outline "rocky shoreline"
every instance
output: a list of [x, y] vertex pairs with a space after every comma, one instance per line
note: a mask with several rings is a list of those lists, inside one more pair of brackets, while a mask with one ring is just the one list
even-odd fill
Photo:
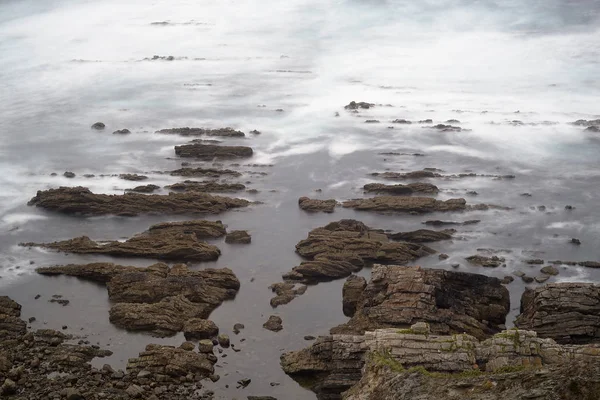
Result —
[[[486, 400], [509, 398], [569, 399], [592, 398], [600, 391], [595, 375], [600, 371], [600, 290], [598, 284], [554, 282], [562, 266], [599, 268], [596, 261], [545, 261], [540, 258], [520, 258], [500, 249], [478, 248], [459, 262], [443, 250], [448, 243], [466, 240], [480, 219], [469, 219], [469, 213], [512, 213], [512, 207], [466, 201], [479, 194], [472, 190], [455, 190], [444, 184], [473, 178], [511, 182], [516, 175], [495, 173], [447, 173], [436, 168], [365, 173], [365, 180], [340, 198], [315, 189], [310, 196], [302, 195], [294, 206], [306, 218], [316, 221], [295, 247], [298, 263], [280, 267], [285, 273], [261, 285], [274, 314], [261, 314], [261, 321], [228, 321], [236, 335], [243, 331], [245, 324], [257, 324], [269, 334], [281, 335], [289, 329], [282, 310], [318, 285], [342, 284], [339, 312], [350, 319], [330, 327], [328, 336], [305, 335], [303, 340], [315, 342], [303, 350], [281, 353], [281, 370], [323, 400], [468, 398]], [[215, 385], [235, 369], [235, 363], [228, 364], [226, 348], [236, 353], [242, 351], [210, 316], [225, 302], [233, 301], [249, 283], [238, 278], [239, 266], [213, 267], [224, 252], [253, 247], [256, 231], [234, 223], [236, 231], [219, 220], [192, 219], [227, 216], [236, 211], [254, 213], [261, 203], [243, 197], [260, 193], [252, 181], [269, 176], [264, 164], [237, 164], [256, 155], [245, 132], [230, 128], [214, 129], [186, 127], [158, 130], [156, 134], [174, 138], [209, 137], [173, 147], [181, 168], [142, 174], [119, 174], [119, 180], [145, 183], [117, 194], [101, 194], [82, 186], [47, 188], [39, 191], [27, 204], [45, 213], [66, 215], [78, 219], [155, 216], [162, 222], [147, 225], [129, 237], [118, 236], [107, 240], [73, 235], [20, 243], [24, 251], [84, 255], [95, 262], [42, 265], [35, 270], [41, 276], [66, 276], [93, 282], [106, 290], [110, 306], [106, 320], [119, 329], [156, 338], [120, 372], [107, 364], [98, 369], [90, 361], [113, 354], [74, 335], [50, 329], [28, 329], [19, 304], [7, 297], [0, 297], [0, 394], [15, 399], [85, 400], [98, 399], [212, 399], [220, 395]], [[372, 220], [373, 215], [400, 221], [409, 215], [430, 229], [382, 229], [347, 216]], [[456, 119], [447, 122], [392, 120], [394, 125], [424, 124], [427, 130], [456, 134], [466, 131]], [[511, 294], [507, 288], [517, 276], [526, 286], [513, 330], [510, 318]], [[93, 257], [161, 261], [140, 266], [97, 260]], [[352, 102], [343, 108], [350, 114], [383, 106], [365, 102]], [[495, 275], [513, 261], [528, 267], [501, 278]], [[177, 346], [164, 345], [161, 338], [183, 338]], [[182, 177], [178, 183], [157, 181], [159, 176]], [[68, 308], [69, 301], [59, 295], [51, 300]], [[457, 270], [462, 265], [478, 268], [479, 274]], [[237, 389], [249, 387], [250, 378], [238, 380]], [[596, 121], [577, 121], [575, 126], [594, 127]], [[273, 392], [247, 399], [272, 400]], [[234, 140], [235, 145], [216, 143], [211, 138]], [[99, 122], [91, 127], [97, 134], [106, 126]], [[446, 269], [416, 266], [433, 263]], [[185, 220], [165, 220], [179, 215]], [[64, 178], [80, 178], [74, 172]]]

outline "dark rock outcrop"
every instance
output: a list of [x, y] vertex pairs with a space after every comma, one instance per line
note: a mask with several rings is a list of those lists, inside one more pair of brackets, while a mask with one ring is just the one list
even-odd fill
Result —
[[322, 200], [316, 199], [311, 199], [307, 197], [300, 197], [298, 202], [300, 209], [311, 212], [318, 212], [320, 211], [328, 213], [333, 213], [335, 208], [338, 203], [335, 199]]
[[92, 130], [93, 129], [98, 130], [103, 130], [105, 128], [105, 124], [101, 122], [97, 122], [91, 125]]
[[498, 267], [505, 262], [505, 258], [496, 256], [491, 256], [491, 257], [479, 255], [474, 255], [466, 258], [467, 261], [471, 264], [480, 266], [485, 267], [493, 268]]
[[229, 127], [225, 128], [214, 129], [194, 128], [184, 127], [182, 128], [174, 128], [158, 130], [156, 133], [169, 134], [174, 134], [182, 136], [205, 136], [228, 137], [244, 137], [245, 135], [243, 132], [235, 130]]
[[153, 258], [164, 260], [185, 261], [207, 261], [216, 260], [220, 255], [220, 251], [216, 246], [205, 243], [199, 239], [220, 237], [226, 234], [225, 229], [220, 221], [215, 222], [211, 221], [196, 220], [192, 221], [159, 224], [151, 226], [148, 231], [134, 236], [123, 242], [119, 241], [97, 242], [85, 236], [63, 241], [48, 243], [23, 243], [22, 246], [35, 246], [57, 250], [65, 252], [81, 254], [102, 254], [123, 257], [130, 257]]
[[188, 340], [194, 340], [209, 339], [217, 336], [219, 332], [219, 329], [214, 322], [206, 319], [197, 318], [193, 318], [184, 322], [183, 330], [185, 338]]
[[269, 288], [277, 295], [270, 300], [271, 307], [275, 308], [281, 305], [287, 304], [292, 301], [296, 297], [305, 293], [307, 289], [307, 286], [302, 284], [297, 284], [289, 282], [280, 282], [278, 283], [272, 284]]
[[427, 229], [420, 229], [415, 231], [392, 233], [394, 234], [388, 234], [388, 237], [393, 240], [419, 243], [436, 242], [436, 241], [449, 240], [451, 239], [456, 230], [452, 229], [448, 229], [440, 231], [435, 231]]
[[136, 358], [129, 359], [127, 365], [127, 374], [133, 376], [137, 376], [143, 371], [147, 371], [158, 377], [163, 377], [164, 381], [177, 381], [181, 382], [180, 378], [188, 376], [188, 374], [206, 377], [214, 373], [213, 361], [211, 361], [209, 355], [170, 346], [166, 346], [151, 344]]
[[236, 192], [245, 190], [246, 186], [242, 184], [238, 183], [220, 183], [213, 181], [207, 181], [203, 182], [186, 180], [186, 181], [166, 186], [164, 187], [173, 191], [184, 192], [193, 191], [214, 193], [219, 192]]
[[129, 134], [132, 132], [128, 129], [119, 129], [121, 130], [117, 130], [112, 133], [114, 134], [118, 134], [122, 135]]
[[417, 183], [412, 183], [405, 185], [400, 184], [392, 185], [388, 185], [377, 183], [366, 184], [363, 188], [365, 192], [380, 193], [394, 195], [410, 195], [416, 193], [437, 194], [439, 191], [438, 187], [432, 184], [419, 182]]
[[36, 196], [29, 201], [28, 205], [67, 214], [90, 216], [104, 215], [135, 216], [141, 214], [217, 214], [233, 208], [247, 207], [250, 203], [248, 200], [218, 196], [198, 192], [178, 193], [170, 193], [166, 195], [147, 195], [136, 193], [127, 193], [123, 195], [94, 194], [89, 189], [82, 187], [59, 187], [61, 188], [38, 191]]
[[194, 144], [175, 146], [175, 154], [181, 157], [186, 157], [206, 160], [221, 159], [244, 158], [252, 157], [253, 153], [252, 148], [244, 146], [221, 146], [217, 145], [192, 143]]
[[0, 296], [0, 340], [4, 340], [8, 338], [24, 334], [26, 331], [26, 322], [20, 319], [21, 311], [21, 305], [6, 296]]
[[536, 331], [539, 336], [553, 339], [560, 343], [600, 343], [600, 285], [588, 283], [552, 283], [533, 289], [526, 289], [521, 298], [521, 313], [515, 321], [515, 325], [521, 328]]
[[131, 189], [126, 189], [126, 191], [136, 192], [139, 193], [152, 193], [161, 188], [158, 186], [153, 184], [149, 184], [147, 185], [143, 185], [135, 187]]
[[357, 307], [358, 303], [362, 297], [362, 293], [367, 285], [366, 278], [355, 275], [349, 276], [344, 284], [342, 292], [343, 304], [343, 312], [345, 316], [351, 317], [355, 314]]
[[350, 200], [343, 202], [342, 206], [346, 208], [353, 208], [357, 210], [383, 212], [399, 212], [422, 213], [426, 213], [438, 211], [462, 211], [466, 209], [466, 200], [461, 198], [442, 201], [427, 197], [407, 197], [385, 196], [379, 196], [378, 197]]
[[394, 180], [401, 180], [416, 179], [441, 177], [442, 175], [438, 173], [431, 171], [422, 170], [420, 171], [413, 171], [405, 173], [386, 172], [382, 173], [371, 173], [370, 175], [385, 179]]
[[148, 177], [144, 175], [134, 174], [121, 174], [120, 173], [119, 178], [126, 180], [133, 181], [141, 181], [146, 180], [149, 178]]
[[381, 328], [406, 328], [419, 321], [430, 323], [432, 333], [439, 334], [467, 333], [481, 339], [500, 331], [505, 322], [505, 318], [509, 311], [509, 293], [499, 279], [476, 274], [414, 267], [389, 266], [375, 265], [372, 270], [371, 280], [363, 291], [360, 299], [356, 304], [356, 312], [349, 322], [331, 330], [332, 333], [352, 333], [361, 334], [365, 331]]
[[600, 126], [600, 119], [592, 120], [585, 120], [581, 119], [571, 123], [578, 126], [587, 126], [585, 127], [594, 126]]
[[225, 176], [238, 177], [242, 175], [241, 173], [233, 170], [227, 169], [205, 168], [186, 168], [188, 167], [175, 170], [168, 172], [172, 176], [196, 177], [219, 178]]
[[348, 110], [368, 109], [375, 106], [376, 105], [372, 103], [362, 102], [358, 102], [352, 101], [347, 105], [343, 107]]
[[233, 231], [227, 234], [226, 238], [225, 239], [226, 243], [248, 244], [251, 243], [251, 238], [250, 234], [246, 231], [240, 230], [236, 230], [238, 231]]
[[275, 332], [277, 332], [283, 329], [282, 320], [281, 318], [277, 316], [271, 315], [268, 320], [268, 321], [263, 324], [263, 328]]

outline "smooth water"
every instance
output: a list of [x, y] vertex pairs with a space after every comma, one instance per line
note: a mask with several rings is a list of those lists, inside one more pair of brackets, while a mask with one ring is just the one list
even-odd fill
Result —
[[[64, 185], [83, 185], [95, 192], [119, 193], [138, 184], [99, 174], [148, 173], [148, 182], [163, 186], [179, 179], [159, 173], [180, 167], [172, 148], [188, 139], [152, 133], [158, 129], [181, 126], [232, 127], [246, 132], [258, 128], [263, 134], [227, 142], [253, 146], [256, 156], [246, 163], [274, 164], [274, 167], [240, 169], [268, 172], [265, 177], [249, 174], [240, 180], [261, 193], [243, 196], [266, 204], [216, 216], [234, 229], [250, 229], [254, 242], [245, 248], [218, 243], [224, 254], [218, 262], [200, 265], [232, 267], [243, 284], [238, 297], [215, 311], [211, 317], [227, 334], [236, 321], [246, 325], [242, 350], [221, 361], [223, 378], [213, 388], [225, 398], [252, 394], [311, 399], [315, 397], [284, 376], [277, 365], [280, 351], [304, 347], [303, 335], [325, 334], [328, 328], [345, 320], [341, 312], [341, 281], [317, 285], [289, 305], [271, 311], [268, 286], [299, 262], [293, 247], [310, 229], [341, 218], [357, 218], [372, 226], [400, 231], [420, 228], [424, 219], [482, 219], [481, 224], [460, 228], [457, 240], [431, 246], [451, 257], [442, 263], [434, 256], [419, 260], [420, 265], [447, 268], [458, 262], [464, 270], [502, 277], [524, 267], [522, 259], [600, 260], [600, 210], [596, 207], [600, 192], [600, 135], [568, 123], [579, 119], [600, 119], [600, 1], [452, 1], [448, 0], [410, 1], [176, 1], [4, 1], [0, 1], [0, 282], [0, 290], [23, 304], [25, 314], [57, 328], [65, 324], [112, 347], [117, 354], [109, 361], [120, 367], [150, 342], [180, 343], [181, 337], [164, 340], [119, 331], [107, 322], [108, 299], [104, 288], [74, 279], [37, 277], [33, 267], [64, 262], [87, 262], [106, 258], [71, 256], [17, 247], [18, 242], [59, 240], [84, 234], [97, 239], [123, 238], [144, 230], [154, 222], [184, 218], [74, 218], [41, 211], [25, 205], [37, 190]], [[469, 189], [480, 193], [468, 202], [507, 205], [514, 210], [422, 216], [382, 216], [339, 209], [332, 215], [309, 215], [296, 208], [298, 196], [345, 199], [361, 196], [369, 172], [412, 170], [436, 167], [449, 173], [515, 174], [515, 180], [480, 178], [433, 181], [443, 190], [438, 198], [463, 197]], [[477, 248], [508, 249], [507, 267], [488, 270], [466, 265], [463, 257], [477, 253]], [[438, 132], [418, 124], [388, 126], [394, 118], [440, 122], [457, 118], [466, 132]], [[595, 270], [565, 266], [556, 280], [596, 281], [600, 276]], [[275, 335], [260, 326], [273, 311], [283, 317], [285, 330]], [[377, 107], [353, 115], [342, 108], [352, 100], [378, 103]], [[43, 299], [62, 292], [73, 304], [64, 309]], [[510, 286], [515, 316], [524, 283], [516, 281]], [[243, 392], [235, 391], [235, 380], [250, 376], [254, 382]], [[426, 157], [386, 156], [380, 152], [424, 153]], [[125, 264], [148, 265], [149, 260], [114, 260]], [[107, 124], [105, 132], [89, 128], [97, 120]], [[130, 128], [131, 136], [111, 135], [112, 130]], [[63, 178], [63, 171], [76, 172], [76, 179]], [[581, 247], [568, 243], [573, 236], [582, 240]], [[380, 124], [364, 124], [367, 119], [381, 120]], [[175, 58], [150, 60], [155, 55]]]

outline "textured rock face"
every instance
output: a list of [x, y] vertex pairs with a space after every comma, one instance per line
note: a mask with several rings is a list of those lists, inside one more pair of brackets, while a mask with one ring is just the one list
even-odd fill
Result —
[[200, 240], [204, 238], [215, 238], [225, 235], [225, 227], [219, 222], [197, 220], [173, 223], [163, 223], [151, 226], [148, 231], [134, 236], [123, 242], [118, 241], [96, 242], [85, 236], [63, 241], [48, 243], [23, 243], [22, 246], [37, 246], [66, 252], [82, 254], [101, 254], [124, 257], [132, 257], [153, 258], [163, 260], [186, 261], [205, 261], [216, 260], [220, 255], [220, 251], [216, 246], [208, 244]]
[[236, 171], [227, 169], [203, 168], [183, 168], [171, 171], [168, 173], [172, 176], [195, 177], [218, 178], [223, 176], [240, 177], [242, 174]]
[[147, 195], [131, 192], [121, 195], [94, 194], [89, 189], [82, 187], [59, 187], [61, 188], [38, 191], [36, 196], [29, 201], [28, 205], [62, 213], [88, 216], [107, 215], [112, 214], [122, 216], [135, 216], [141, 214], [217, 214], [233, 208], [247, 207], [250, 203], [246, 200], [212, 195], [199, 192], [173, 193], [166, 195]]
[[127, 366], [127, 373], [131, 375], [136, 375], [143, 371], [148, 371], [158, 377], [163, 376], [165, 380], [182, 377], [190, 374], [198, 374], [204, 378], [214, 372], [213, 362], [209, 360], [209, 356], [204, 353], [198, 353], [170, 346], [164, 346], [153, 344], [147, 346], [145, 351], [140, 353], [138, 358], [129, 359]]
[[343, 207], [366, 211], [393, 212], [427, 213], [437, 211], [462, 211], [466, 209], [466, 200], [461, 198], [442, 201], [427, 197], [407, 197], [385, 196], [378, 196], [378, 197], [359, 199], [346, 201], [342, 203]]
[[365, 192], [366, 192], [395, 195], [410, 195], [414, 193], [418, 193], [435, 194], [439, 192], [438, 187], [434, 185], [429, 183], [424, 183], [419, 182], [415, 183], [411, 183], [406, 185], [399, 184], [395, 185], [389, 185], [377, 183], [366, 184], [363, 188]]
[[405, 241], [418, 243], [437, 242], [435, 241], [447, 240], [451, 239], [456, 230], [452, 229], [448, 229], [440, 231], [436, 231], [425, 229], [419, 229], [419, 230], [407, 232], [400, 232], [388, 235], [389, 239], [400, 241]]
[[236, 192], [245, 190], [246, 186], [242, 184], [236, 183], [220, 183], [212, 181], [203, 182], [186, 180], [186, 181], [167, 186], [165, 188], [175, 191], [188, 192], [188, 191], [209, 192], [213, 193], [220, 192]]
[[[434, 372], [439, 379], [460, 380], [484, 372], [488, 374], [501, 374], [512, 369], [526, 375], [529, 367], [552, 367], [574, 362], [598, 367], [600, 363], [600, 348], [593, 346], [561, 346], [552, 340], [538, 338], [535, 332], [516, 330], [504, 331], [482, 342], [467, 334], [440, 336], [428, 334], [428, 324], [415, 324], [409, 330], [383, 329], [367, 332], [363, 335], [336, 335], [321, 337], [309, 348], [281, 355], [281, 365], [286, 373], [307, 383], [320, 399], [342, 399], [342, 393], [356, 384], [346, 395], [366, 390], [362, 384], [369, 375], [369, 368], [374, 366], [383, 367], [397, 374], [407, 371], [428, 376]], [[396, 392], [388, 394], [390, 399], [402, 398], [404, 392], [412, 393], [413, 387], [399, 387]], [[378, 399], [382, 397], [343, 397], [359, 399]], [[465, 398], [463, 393], [456, 393], [458, 399]], [[361, 380], [362, 370], [367, 374]], [[468, 373], [461, 375], [449, 375], [463, 372]], [[427, 399], [435, 397], [421, 397]]]
[[439, 334], [467, 333], [480, 339], [487, 337], [502, 330], [509, 308], [509, 293], [499, 279], [476, 274], [412, 267], [375, 265], [372, 270], [371, 280], [365, 288], [356, 306], [356, 312], [349, 322], [331, 330], [332, 333], [353, 333], [360, 334], [368, 330], [391, 327], [406, 328], [415, 323], [421, 321], [430, 323], [432, 333]]
[[251, 238], [250, 234], [246, 231], [239, 230], [237, 231], [233, 231], [228, 234], [227, 235], [225, 240], [228, 244], [229, 243], [248, 244], [251, 243]]
[[361, 300], [362, 293], [367, 285], [366, 278], [354, 275], [350, 275], [344, 284], [342, 292], [343, 304], [343, 312], [345, 316], [351, 317], [355, 314], [358, 302]]
[[20, 319], [21, 311], [21, 306], [7, 296], [0, 296], [0, 339], [4, 339], [24, 334], [26, 330], [26, 323]]
[[[38, 273], [48, 275], [64, 274], [107, 284], [109, 298], [114, 303], [109, 314], [110, 321], [116, 325], [128, 330], [139, 331], [148, 331], [157, 336], [169, 336], [186, 329], [192, 337], [200, 335], [200, 323], [197, 319], [205, 320], [215, 308], [225, 300], [234, 298], [240, 286], [239, 281], [230, 269], [207, 269], [193, 271], [183, 264], [176, 265], [169, 269], [168, 265], [159, 263], [146, 268], [123, 266], [107, 263], [95, 263], [84, 265], [72, 265], [38, 268]], [[208, 321], [205, 326], [210, 327], [214, 325]]]
[[228, 137], [244, 137], [245, 135], [243, 132], [235, 130], [231, 128], [227, 127], [228, 128], [213, 129], [195, 128], [184, 127], [180, 128], [174, 128], [158, 130], [157, 133], [168, 134], [173, 134], [183, 136], [205, 136]]
[[244, 158], [252, 157], [253, 153], [252, 148], [244, 146], [221, 146], [217, 145], [193, 143], [179, 146], [175, 146], [175, 152], [177, 156], [194, 158], [206, 160]]
[[315, 199], [311, 199], [307, 197], [301, 197], [298, 202], [300, 209], [311, 212], [316, 212], [320, 211], [328, 213], [333, 213], [335, 208], [338, 203], [335, 199], [323, 200]]
[[552, 283], [539, 287], [534, 290], [530, 289], [526, 290], [521, 299], [521, 312], [514, 324], [520, 328], [534, 330], [542, 337], [552, 338], [560, 343], [600, 343], [600, 285], [585, 283]]
[[152, 184], [147, 184], [149, 185], [144, 185], [135, 187], [126, 191], [128, 191], [140, 193], [152, 193], [160, 188], [159, 186]]

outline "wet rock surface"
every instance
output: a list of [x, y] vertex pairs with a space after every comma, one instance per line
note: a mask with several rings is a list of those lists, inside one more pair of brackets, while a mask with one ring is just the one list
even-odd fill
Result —
[[600, 343], [600, 285], [588, 283], [552, 283], [533, 289], [527, 289], [521, 299], [521, 313], [517, 318], [514, 324], [520, 328], [535, 330], [539, 336], [553, 339], [560, 343]]
[[298, 202], [300, 209], [310, 212], [318, 212], [320, 211], [328, 213], [333, 213], [338, 202], [334, 199], [325, 200], [315, 199], [311, 199], [307, 197], [301, 197]]
[[152, 193], [160, 188], [158, 185], [150, 184], [146, 185], [144, 185], [135, 187], [131, 189], [127, 189], [127, 191], [130, 191], [140, 193]]
[[438, 187], [432, 184], [426, 183], [412, 183], [405, 185], [399, 184], [393, 185], [389, 185], [377, 183], [372, 183], [364, 185], [363, 188], [364, 192], [373, 193], [397, 195], [409, 195], [416, 193], [435, 194], [439, 192]]
[[228, 169], [206, 168], [190, 168], [186, 167], [181, 169], [173, 170], [168, 173], [173, 176], [194, 177], [219, 178], [223, 176], [238, 177], [242, 175], [241, 173], [233, 170]]
[[419, 243], [435, 242], [444, 240], [448, 240], [452, 239], [452, 235], [457, 231], [453, 229], [447, 229], [440, 231], [435, 231], [427, 229], [419, 229], [419, 230], [407, 232], [400, 232], [387, 235], [391, 240], [412, 242]]
[[138, 174], [120, 174], [119, 177], [121, 179], [131, 181], [141, 181], [146, 180], [149, 178], [147, 176]]
[[166, 186], [164, 187], [173, 191], [182, 192], [194, 191], [203, 192], [215, 193], [220, 192], [237, 192], [245, 190], [246, 186], [242, 184], [238, 183], [221, 183], [210, 181], [203, 182], [186, 180], [186, 181]]
[[37, 272], [44, 275], [69, 275], [106, 284], [110, 300], [113, 304], [110, 310], [109, 320], [115, 325], [134, 331], [148, 331], [157, 336], [169, 336], [183, 330], [191, 338], [200, 338], [203, 334], [212, 337], [218, 335], [218, 328], [210, 321], [206, 321], [212, 311], [225, 300], [234, 298], [240, 286], [239, 281], [230, 269], [205, 269], [194, 272], [182, 263], [169, 268], [166, 264], [160, 263], [144, 268], [117, 265], [108, 263], [95, 263], [83, 265], [71, 265], [39, 268]]
[[407, 197], [385, 196], [379, 196], [377, 197], [344, 201], [341, 205], [346, 208], [352, 208], [363, 211], [388, 212], [428, 213], [436, 211], [462, 211], [466, 209], [466, 200], [461, 198], [442, 201], [427, 197]]
[[509, 293], [499, 279], [477, 274], [413, 267], [375, 265], [372, 270], [371, 279], [356, 302], [356, 310], [349, 322], [332, 329], [332, 333], [348, 333], [361, 334], [368, 330], [383, 328], [406, 328], [419, 321], [426, 322], [431, 326], [431, 333], [439, 334], [467, 333], [478, 338], [482, 339], [500, 331], [509, 311]]
[[279, 316], [277, 316], [271, 315], [267, 321], [263, 324], [263, 328], [275, 332], [277, 332], [283, 329], [282, 320]]
[[244, 137], [245, 135], [243, 132], [229, 128], [212, 129], [196, 128], [182, 127], [184, 128], [174, 128], [158, 130], [156, 133], [167, 134], [171, 134], [183, 136], [205, 136], [228, 137]]
[[361, 222], [354, 220], [341, 220], [310, 231], [307, 239], [300, 241], [296, 246], [296, 252], [303, 257], [308, 259], [283, 276], [284, 281], [294, 283], [317, 283], [346, 277], [361, 270], [365, 265], [375, 262], [384, 263], [403, 263], [415, 260], [420, 257], [435, 253], [433, 249], [419, 244], [404, 242], [390, 242], [387, 236], [381, 231], [373, 230]]
[[250, 234], [246, 231], [240, 230], [236, 230], [238, 231], [233, 231], [227, 234], [226, 238], [225, 239], [226, 243], [239, 244], [247, 244], [251, 243], [251, 238]]
[[499, 267], [506, 261], [504, 257], [492, 256], [491, 257], [479, 255], [474, 255], [466, 258], [466, 260], [471, 264], [491, 268]]
[[185, 261], [207, 261], [216, 260], [221, 254], [219, 248], [213, 245], [205, 243], [201, 239], [221, 237], [226, 234], [225, 228], [220, 221], [215, 222], [211, 221], [197, 220], [171, 223], [163, 223], [151, 226], [148, 231], [134, 236], [124, 241], [117, 241], [97, 242], [85, 236], [67, 240], [48, 243], [22, 243], [21, 246], [31, 246], [47, 248], [65, 252], [81, 254], [100, 254], [124, 257], [130, 257], [153, 258], [162, 260]]
[[145, 195], [137, 193], [127, 193], [123, 195], [94, 194], [89, 189], [82, 187], [59, 187], [61, 188], [38, 191], [36, 196], [29, 201], [28, 205], [66, 214], [89, 216], [105, 215], [134, 216], [141, 214], [217, 214], [233, 208], [247, 207], [251, 203], [246, 200], [220, 196], [215, 196], [200, 192], [172, 193], [165, 195]]
[[193, 158], [204, 160], [223, 159], [248, 158], [253, 156], [253, 152], [252, 148], [244, 146], [224, 146], [205, 144], [194, 143], [179, 146], [175, 146], [175, 154], [180, 157]]

